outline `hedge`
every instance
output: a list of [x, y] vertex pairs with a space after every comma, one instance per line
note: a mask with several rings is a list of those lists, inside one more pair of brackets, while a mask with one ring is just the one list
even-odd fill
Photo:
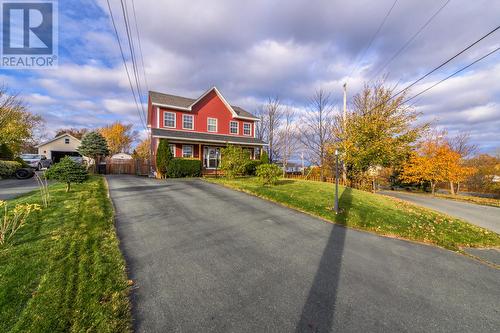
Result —
[[12, 176], [15, 172], [18, 169], [22, 167], [22, 164], [18, 162], [14, 161], [4, 161], [0, 160], [0, 178], [6, 178]]
[[197, 159], [178, 158], [174, 158], [169, 162], [167, 170], [167, 177], [171, 178], [192, 177], [197, 177], [201, 176], [202, 166], [201, 161]]

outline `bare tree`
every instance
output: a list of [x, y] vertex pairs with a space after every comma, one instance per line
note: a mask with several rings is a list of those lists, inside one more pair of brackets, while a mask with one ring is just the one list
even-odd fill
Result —
[[261, 119], [261, 123], [258, 130], [257, 136], [262, 134], [262, 139], [268, 143], [268, 154], [270, 163], [275, 162], [279, 154], [276, 146], [277, 134], [281, 124], [283, 115], [283, 109], [279, 97], [275, 97], [273, 98], [269, 98], [268, 101], [261, 109], [259, 116]]
[[283, 163], [283, 175], [285, 175], [288, 163], [292, 155], [296, 150], [298, 141], [298, 137], [295, 124], [295, 113], [293, 109], [289, 107], [286, 107], [284, 113], [283, 125], [278, 132], [278, 138], [276, 146], [280, 156]]
[[471, 157], [476, 154], [478, 150], [478, 146], [474, 144], [470, 143], [470, 133], [460, 133], [455, 136], [448, 139], [449, 144], [451, 149], [459, 154], [463, 158], [467, 158]]
[[331, 95], [322, 89], [318, 89], [312, 98], [308, 110], [301, 120], [301, 124], [299, 128], [300, 134], [300, 141], [309, 152], [311, 161], [319, 166], [320, 166], [320, 176], [323, 181], [324, 177], [324, 170], [327, 152], [327, 144], [331, 142], [332, 138], [333, 108], [331, 100]]

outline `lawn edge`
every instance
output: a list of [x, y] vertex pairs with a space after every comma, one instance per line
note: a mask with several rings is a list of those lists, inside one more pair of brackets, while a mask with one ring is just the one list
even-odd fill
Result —
[[[426, 242], [408, 239], [396, 235], [386, 234], [381, 234], [371, 230], [368, 230], [342, 224], [327, 219], [323, 217], [301, 209], [275, 200], [252, 192], [244, 189], [242, 189], [226, 184], [214, 182], [201, 178], [201, 180], [205, 182], [251, 195], [268, 201], [273, 203], [299, 212], [319, 219], [325, 222], [346, 228], [386, 238], [399, 240], [421, 245], [429, 246], [454, 253], [459, 254], [494, 268], [500, 269], [500, 266], [482, 259], [473, 255], [471, 255], [462, 250], [463, 247], [459, 246], [458, 250], [449, 249], [430, 242]], [[498, 247], [490, 247], [495, 249]], [[443, 214], [438, 212], [436, 213]]]
[[134, 326], [132, 312], [132, 308], [133, 304], [131, 298], [131, 286], [133, 286], [129, 282], [134, 280], [130, 280], [128, 265], [124, 254], [121, 247], [121, 241], [118, 235], [116, 227], [116, 211], [114, 203], [111, 197], [110, 190], [107, 178], [105, 176], [99, 175], [99, 176], [103, 181], [104, 186], [106, 191], [106, 196], [110, 203], [112, 211], [112, 215], [111, 217], [115, 236], [118, 243], [118, 249], [121, 255], [123, 261], [124, 267], [124, 272], [126, 281], [129, 286], [126, 291], [128, 304], [127, 310], [128, 314], [128, 333], [134, 333]]
[[[500, 203], [497, 205], [489, 203], [481, 202], [476, 202], [464, 199], [459, 197], [461, 195], [457, 195], [457, 197], [446, 196], [442, 196], [438, 194], [433, 196], [432, 194], [421, 193], [419, 192], [401, 191], [397, 191], [387, 190], [398, 193], [399, 192], [407, 194], [419, 196], [424, 197], [428, 197], [445, 200], [456, 201], [470, 204], [474, 205], [490, 207], [500, 208]], [[377, 194], [385, 195], [386, 194], [380, 193], [377, 190]]]

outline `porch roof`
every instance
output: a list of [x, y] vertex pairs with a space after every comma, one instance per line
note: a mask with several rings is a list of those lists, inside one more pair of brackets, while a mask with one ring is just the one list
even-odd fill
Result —
[[176, 130], [158, 129], [152, 128], [152, 136], [157, 137], [169, 139], [183, 140], [197, 142], [218, 143], [241, 144], [248, 145], [263, 146], [267, 144], [259, 139], [252, 137], [244, 137], [228, 135], [212, 134], [208, 133], [194, 132], [180, 131]]

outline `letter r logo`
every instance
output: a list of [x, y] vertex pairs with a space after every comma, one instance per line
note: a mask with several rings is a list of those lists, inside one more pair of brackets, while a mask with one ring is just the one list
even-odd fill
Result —
[[32, 55], [53, 54], [53, 4], [49, 2], [3, 2], [3, 54], [28, 54]]

